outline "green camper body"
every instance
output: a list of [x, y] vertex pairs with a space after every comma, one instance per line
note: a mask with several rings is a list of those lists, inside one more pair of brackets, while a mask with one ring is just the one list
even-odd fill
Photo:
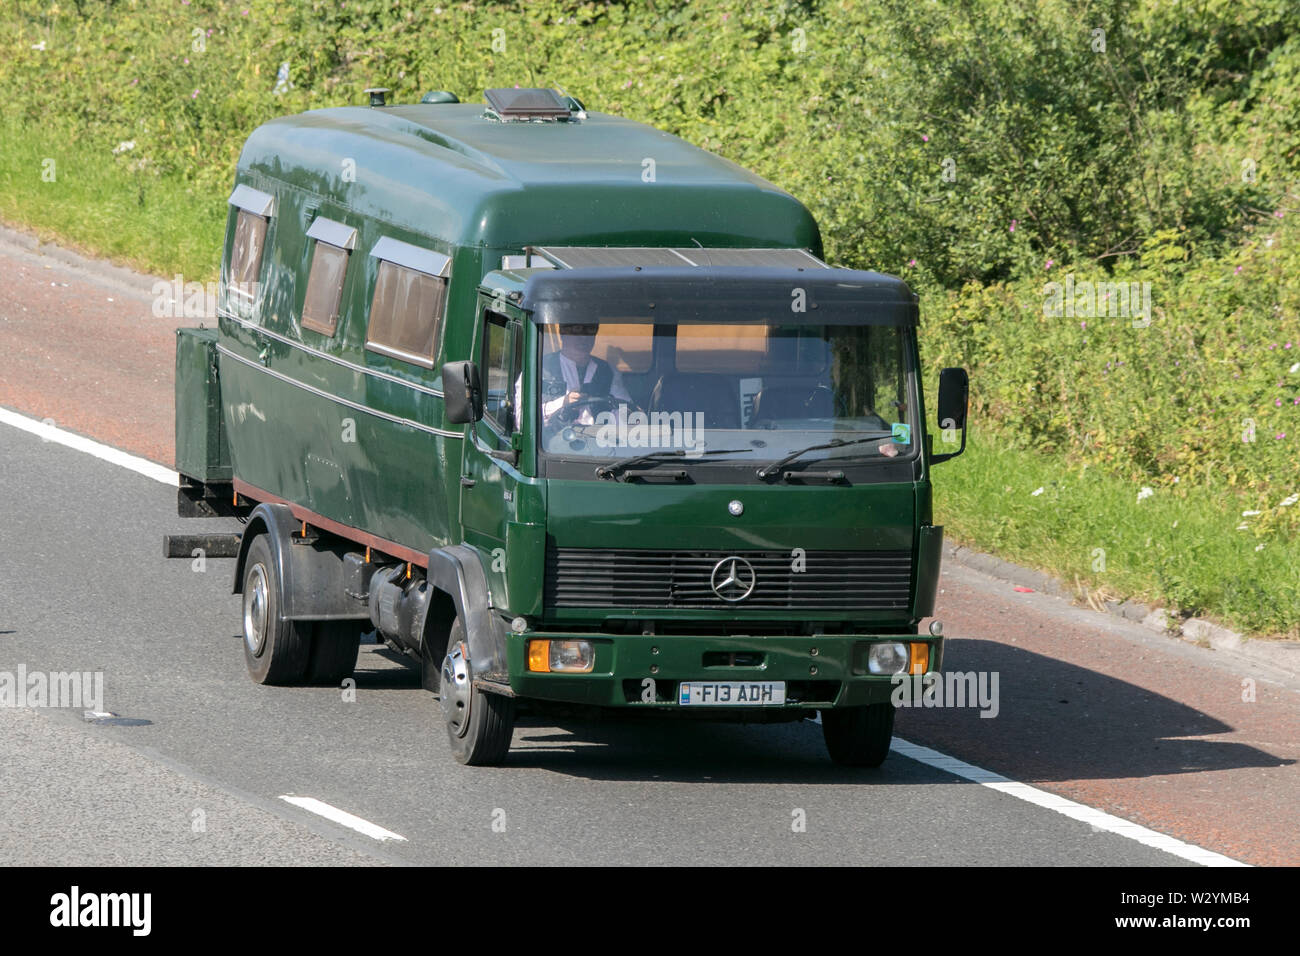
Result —
[[[442, 104], [320, 110], [267, 123], [248, 137], [234, 183], [260, 199], [265, 232], [257, 290], [239, 299], [229, 292], [239, 209], [232, 205], [223, 259], [219, 335], [181, 333], [176, 387], [178, 470], [195, 485], [226, 487], [235, 505], [280, 504], [309, 535], [326, 535], [374, 562], [397, 562], [434, 589], [427, 622], [406, 648], [436, 668], [449, 628], [434, 619], [455, 610], [472, 631], [468, 643], [480, 689], [516, 697], [634, 709], [677, 710], [677, 682], [722, 678], [787, 681], [785, 716], [888, 701], [892, 680], [870, 672], [866, 652], [876, 643], [906, 639], [929, 646], [928, 670], [940, 665], [943, 639], [916, 632], [933, 608], [943, 532], [931, 522], [930, 438], [921, 427], [912, 459], [845, 483], [758, 481], [751, 476], [680, 482], [602, 480], [541, 473], [536, 439], [540, 297], [586, 275], [599, 285], [601, 273], [501, 266], [537, 247], [803, 250], [821, 256], [818, 225], [799, 201], [738, 166], [644, 125], [592, 112], [573, 122], [501, 122], [476, 105]], [[548, 599], [548, 563], [558, 551], [744, 554], [766, 552], [900, 555], [907, 599], [876, 607], [759, 608], [716, 602], [715, 606], [564, 606]], [[425, 367], [365, 346], [380, 259], [371, 253], [383, 239], [446, 256], [445, 310], [433, 360]], [[505, 438], [486, 419], [457, 425], [447, 418], [443, 363], [483, 359], [487, 311], [508, 319], [523, 357], [521, 433]], [[317, 219], [329, 220], [348, 251], [335, 331], [326, 335], [303, 324], [304, 298], [315, 242], [307, 233]], [[907, 314], [907, 362], [916, 375], [915, 299], [902, 283], [870, 272], [776, 270], [829, 296], [836, 281], [866, 283]], [[530, 671], [529, 641], [571, 637], [592, 641], [596, 661], [587, 674]], [[671, 286], [675, 273], [650, 270], [644, 274]], [[353, 618], [366, 617], [364, 602], [353, 592]], [[679, 269], [695, 283], [714, 273]], [[714, 707], [711, 716], [739, 715], [742, 709]], [[245, 571], [246, 539], [235, 580]]]

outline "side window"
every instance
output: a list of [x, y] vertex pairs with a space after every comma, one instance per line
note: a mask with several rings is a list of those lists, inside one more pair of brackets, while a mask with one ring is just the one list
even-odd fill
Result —
[[515, 325], [502, 315], [490, 311], [485, 314], [486, 325], [481, 366], [485, 379], [485, 419], [498, 431], [507, 436], [518, 429], [516, 405], [519, 393], [518, 382], [521, 366], [521, 345]]
[[366, 341], [367, 349], [432, 369], [437, 352], [440, 329], [445, 308], [448, 283], [446, 273], [450, 260], [444, 255], [384, 237], [377, 243], [371, 254], [380, 260], [370, 312]]
[[230, 272], [231, 293], [250, 300], [255, 298], [255, 288], [259, 280], [267, 230], [269, 219], [239, 209], [231, 257]]
[[240, 307], [249, 307], [256, 301], [258, 285], [260, 281], [269, 221], [274, 211], [274, 196], [245, 185], [239, 185], [232, 194], [229, 202], [235, 214], [235, 226], [225, 290], [230, 304]]
[[512, 431], [518, 431], [522, 426], [521, 418], [523, 413], [522, 400], [522, 374], [524, 366], [523, 353], [524, 337], [523, 330], [517, 323], [512, 325], [513, 351], [510, 380], [512, 384], [509, 395], [513, 412], [512, 419]]
[[344, 282], [350, 250], [355, 246], [356, 230], [341, 223], [318, 217], [307, 232], [308, 237], [316, 240], [303, 305], [301, 323], [303, 327], [328, 336], [333, 336], [337, 326]]

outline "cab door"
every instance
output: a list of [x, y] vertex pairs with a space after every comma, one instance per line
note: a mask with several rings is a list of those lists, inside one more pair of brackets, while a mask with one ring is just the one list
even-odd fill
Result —
[[475, 335], [474, 358], [479, 367], [484, 395], [484, 414], [480, 420], [467, 426], [460, 481], [460, 516], [466, 542], [482, 550], [490, 584], [500, 584], [505, 570], [506, 523], [514, 512], [515, 493], [522, 476], [518, 468], [522, 443], [520, 412], [523, 389], [522, 379], [524, 334], [520, 319], [494, 310], [491, 301], [480, 299], [478, 328]]

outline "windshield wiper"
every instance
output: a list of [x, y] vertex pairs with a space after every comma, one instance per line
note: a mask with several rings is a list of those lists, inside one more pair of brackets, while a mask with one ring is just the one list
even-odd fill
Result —
[[745, 452], [753, 452], [753, 448], [742, 448], [738, 449], [719, 449], [705, 450], [701, 452], [689, 452], [684, 449], [654, 452], [621, 460], [608, 465], [597, 467], [595, 474], [602, 479], [618, 478], [619, 473], [636, 464], [658, 461], [664, 459], [685, 457], [689, 454], [693, 457], [701, 455], [712, 455]]
[[805, 454], [817, 450], [836, 448], [879, 440], [885, 437], [892, 437], [892, 433], [882, 432], [872, 436], [851, 440], [835, 439], [827, 443], [817, 444], [800, 449], [773, 463], [757, 470], [757, 476], [761, 479], [765, 479], [778, 472], [786, 465], [791, 463]]

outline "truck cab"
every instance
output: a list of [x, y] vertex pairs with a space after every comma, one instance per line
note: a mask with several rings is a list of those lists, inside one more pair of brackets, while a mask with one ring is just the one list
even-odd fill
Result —
[[[558, 114], [509, 116], [512, 91], [488, 91], [488, 110], [327, 110], [295, 119], [290, 140], [343, 155], [364, 128], [371, 164], [385, 175], [362, 190], [295, 171], [293, 151], [267, 166], [256, 133], [240, 162], [223, 273], [229, 295], [216, 333], [180, 333], [177, 420], [182, 513], [231, 513], [247, 520], [232, 548], [250, 676], [262, 683], [335, 682], [352, 670], [361, 633], [370, 630], [408, 656], [438, 698], [452, 752], [467, 765], [503, 761], [519, 707], [766, 722], [820, 717], [829, 754], [838, 763], [875, 766], [887, 755], [893, 724], [892, 690], [902, 678], [940, 669], [942, 630], [917, 631], [934, 606], [943, 534], [932, 518], [930, 468], [964, 449], [967, 380], [960, 368], [942, 372], [936, 414], [927, 416], [919, 370], [916, 297], [897, 277], [826, 266], [808, 211], [766, 182], [656, 131], [593, 114], [549, 91], [528, 91]], [[404, 189], [392, 180], [401, 146], [464, 189]], [[675, 180], [655, 195], [636, 154], [654, 151]], [[267, 248], [256, 271], [247, 262], [250, 242]], [[547, 147], [569, 160], [563, 174], [545, 160]], [[626, 181], [611, 182], [613, 160], [627, 163]], [[950, 441], [936, 453], [934, 423]]]

